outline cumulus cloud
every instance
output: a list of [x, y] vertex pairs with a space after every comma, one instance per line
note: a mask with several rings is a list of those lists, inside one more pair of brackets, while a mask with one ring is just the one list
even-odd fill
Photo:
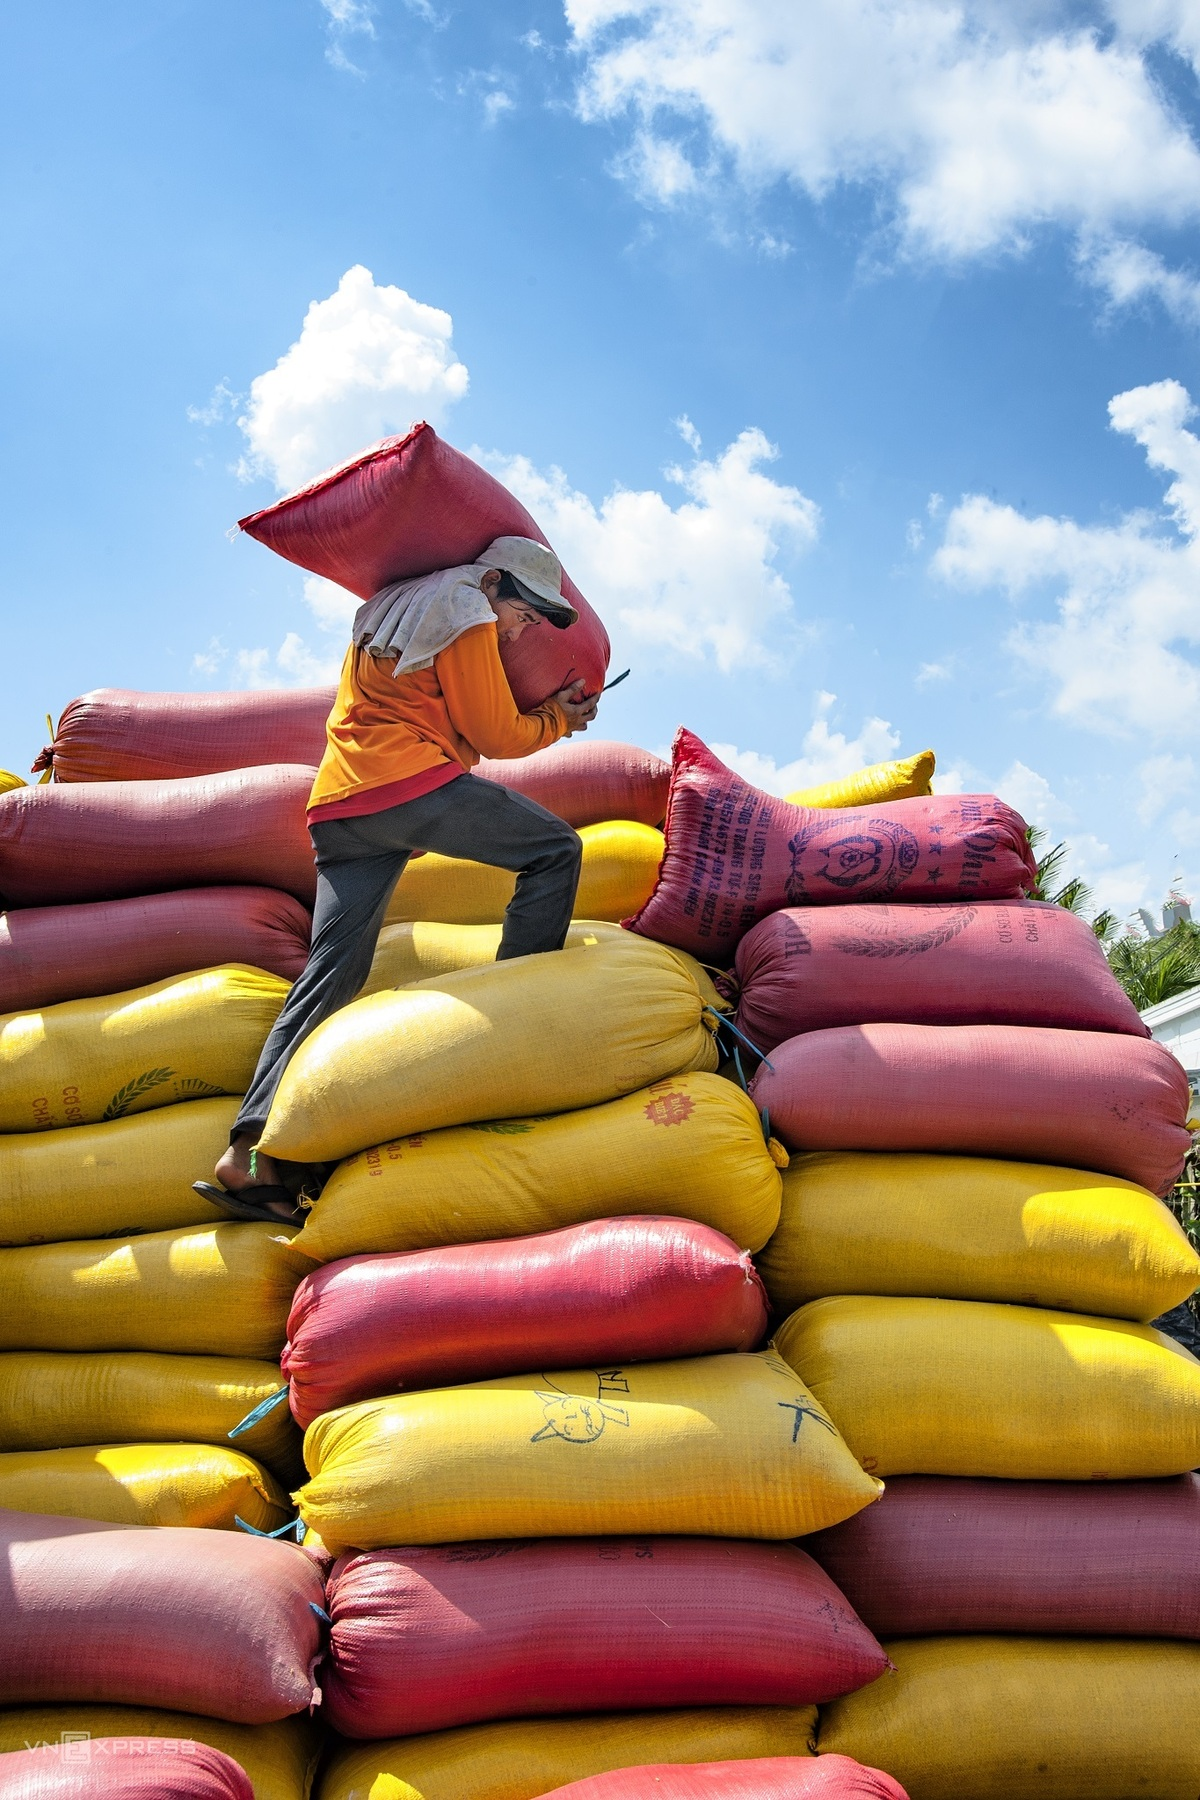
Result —
[[1112, 308], [1129, 307], [1145, 301], [1155, 301], [1180, 324], [1190, 327], [1200, 326], [1200, 280], [1186, 270], [1171, 268], [1159, 254], [1138, 243], [1123, 238], [1110, 238], [1095, 242], [1081, 242], [1078, 257], [1079, 266], [1088, 280], [1102, 291]]
[[576, 580], [604, 617], [621, 622], [638, 642], [695, 662], [709, 655], [721, 670], [772, 663], [793, 623], [791, 590], [775, 564], [782, 552], [805, 550], [818, 536], [820, 517], [818, 507], [796, 488], [775, 481], [762, 467], [778, 454], [760, 430], [749, 428], [713, 460], [703, 459], [696, 429], [684, 418], [679, 427], [693, 455], [688, 464], [667, 469], [666, 478], [683, 496], [676, 506], [660, 490], [615, 489], [599, 504], [572, 487], [562, 470], [540, 471], [527, 457], [477, 454], [530, 508]]
[[869, 764], [896, 757], [901, 740], [888, 722], [874, 716], [865, 720], [857, 736], [849, 739], [843, 732], [831, 728], [831, 719], [838, 697], [824, 691], [817, 696], [813, 721], [803, 740], [800, 756], [781, 765], [774, 758], [729, 744], [713, 743], [712, 750], [730, 767], [754, 785], [778, 796], [838, 779]]
[[1154, 224], [1178, 227], [1200, 214], [1200, 151], [1152, 73], [1148, 58], [1165, 48], [1187, 56], [1200, 44], [1195, 4], [1179, 0], [1113, 0], [1109, 32], [1065, 26], [1050, 8], [1002, 6], [987, 0], [811, 0], [785, 7], [776, 0], [564, 0], [567, 20], [585, 68], [576, 103], [585, 120], [628, 120], [630, 138], [618, 165], [646, 198], [670, 205], [726, 173], [754, 191], [782, 179], [818, 201], [843, 183], [863, 184], [879, 194], [905, 247], [952, 260], [1023, 246], [1039, 225], [1063, 225], [1094, 241]]
[[332, 296], [310, 303], [299, 336], [271, 369], [253, 379], [247, 410], [238, 421], [249, 449], [240, 469], [245, 476], [268, 474], [281, 491], [292, 489], [383, 436], [406, 429], [416, 416], [438, 425], [468, 389], [468, 370], [453, 352], [451, 315], [414, 299], [402, 288], [376, 283], [370, 271], [357, 264], [345, 273]]
[[1194, 410], [1186, 389], [1172, 379], [1117, 394], [1108, 406], [1112, 428], [1139, 443], [1151, 468], [1175, 477], [1164, 494], [1163, 510], [1132, 512], [1113, 525], [1084, 525], [1066, 518], [1027, 518], [978, 494], [966, 497], [951, 513], [932, 567], [946, 580], [966, 590], [1002, 589], [1012, 598], [1053, 592], [1053, 617], [1023, 620], [1010, 635], [1008, 643], [1037, 679], [1050, 683], [1053, 712], [1072, 723], [1110, 734], [1140, 733], [1196, 740], [1200, 697], [1200, 440], [1185, 427]]

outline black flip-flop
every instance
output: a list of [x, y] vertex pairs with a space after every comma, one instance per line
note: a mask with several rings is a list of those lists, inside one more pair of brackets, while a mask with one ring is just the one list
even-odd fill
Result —
[[[299, 1206], [290, 1191], [282, 1185], [270, 1184], [257, 1184], [244, 1189], [235, 1194], [211, 1183], [199, 1181], [192, 1184], [194, 1190], [210, 1203], [231, 1217], [242, 1220], [264, 1221], [276, 1224], [299, 1223], [304, 1217], [304, 1209]], [[271, 1210], [267, 1202], [286, 1202], [290, 1210], [289, 1216], [285, 1217]]]

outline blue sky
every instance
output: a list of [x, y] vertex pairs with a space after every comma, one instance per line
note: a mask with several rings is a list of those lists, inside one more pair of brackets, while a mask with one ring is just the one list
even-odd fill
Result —
[[424, 415], [518, 488], [611, 628], [615, 666], [634, 673], [603, 705], [600, 732], [662, 749], [684, 721], [766, 785], [781, 788], [932, 744], [948, 786], [996, 789], [1073, 846], [1073, 864], [1119, 912], [1160, 901], [1173, 879], [1200, 894], [1200, 450], [1189, 396], [1200, 398], [1198, 0], [1110, 0], [1091, 9], [1026, 0], [810, 0], [801, 8], [770, 0], [167, 0], [45, 4], [8, 10], [0, 35], [5, 277], [0, 292], [4, 386], [0, 765], [25, 770], [45, 738], [44, 716], [95, 685], [180, 689], [322, 680], [341, 658], [345, 603], [227, 527], [239, 515], [378, 435]]

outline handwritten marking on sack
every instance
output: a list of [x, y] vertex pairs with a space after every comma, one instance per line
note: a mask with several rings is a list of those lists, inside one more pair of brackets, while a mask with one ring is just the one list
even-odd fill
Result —
[[154, 1088], [161, 1085], [173, 1077], [175, 1070], [164, 1067], [146, 1071], [134, 1078], [117, 1091], [102, 1114], [102, 1121], [107, 1122], [122, 1117], [141, 1099]]
[[[603, 1400], [604, 1393], [629, 1393], [628, 1379], [620, 1367], [593, 1371], [597, 1387], [597, 1400], [556, 1389], [552, 1392], [534, 1390], [542, 1402], [546, 1423], [529, 1441], [537, 1443], [556, 1436], [570, 1443], [594, 1443], [603, 1433], [608, 1422], [629, 1426], [628, 1410]], [[551, 1377], [542, 1376], [553, 1387]]]
[[836, 1435], [836, 1428], [831, 1420], [810, 1403], [801, 1400], [790, 1402], [777, 1402], [779, 1408], [792, 1411], [794, 1415], [792, 1426], [792, 1444], [796, 1443], [804, 1418], [809, 1417], [828, 1431]]
[[654, 1124], [668, 1126], [684, 1123], [695, 1109], [695, 1101], [688, 1095], [677, 1092], [668, 1092], [650, 1101], [643, 1109], [646, 1117]]

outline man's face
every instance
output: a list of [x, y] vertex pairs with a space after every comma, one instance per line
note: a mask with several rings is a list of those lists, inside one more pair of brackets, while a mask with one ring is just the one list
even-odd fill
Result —
[[500, 571], [489, 570], [481, 580], [480, 586], [497, 618], [499, 643], [505, 644], [514, 643], [528, 626], [538, 624], [542, 617], [536, 610], [520, 600], [511, 600], [499, 597]]

